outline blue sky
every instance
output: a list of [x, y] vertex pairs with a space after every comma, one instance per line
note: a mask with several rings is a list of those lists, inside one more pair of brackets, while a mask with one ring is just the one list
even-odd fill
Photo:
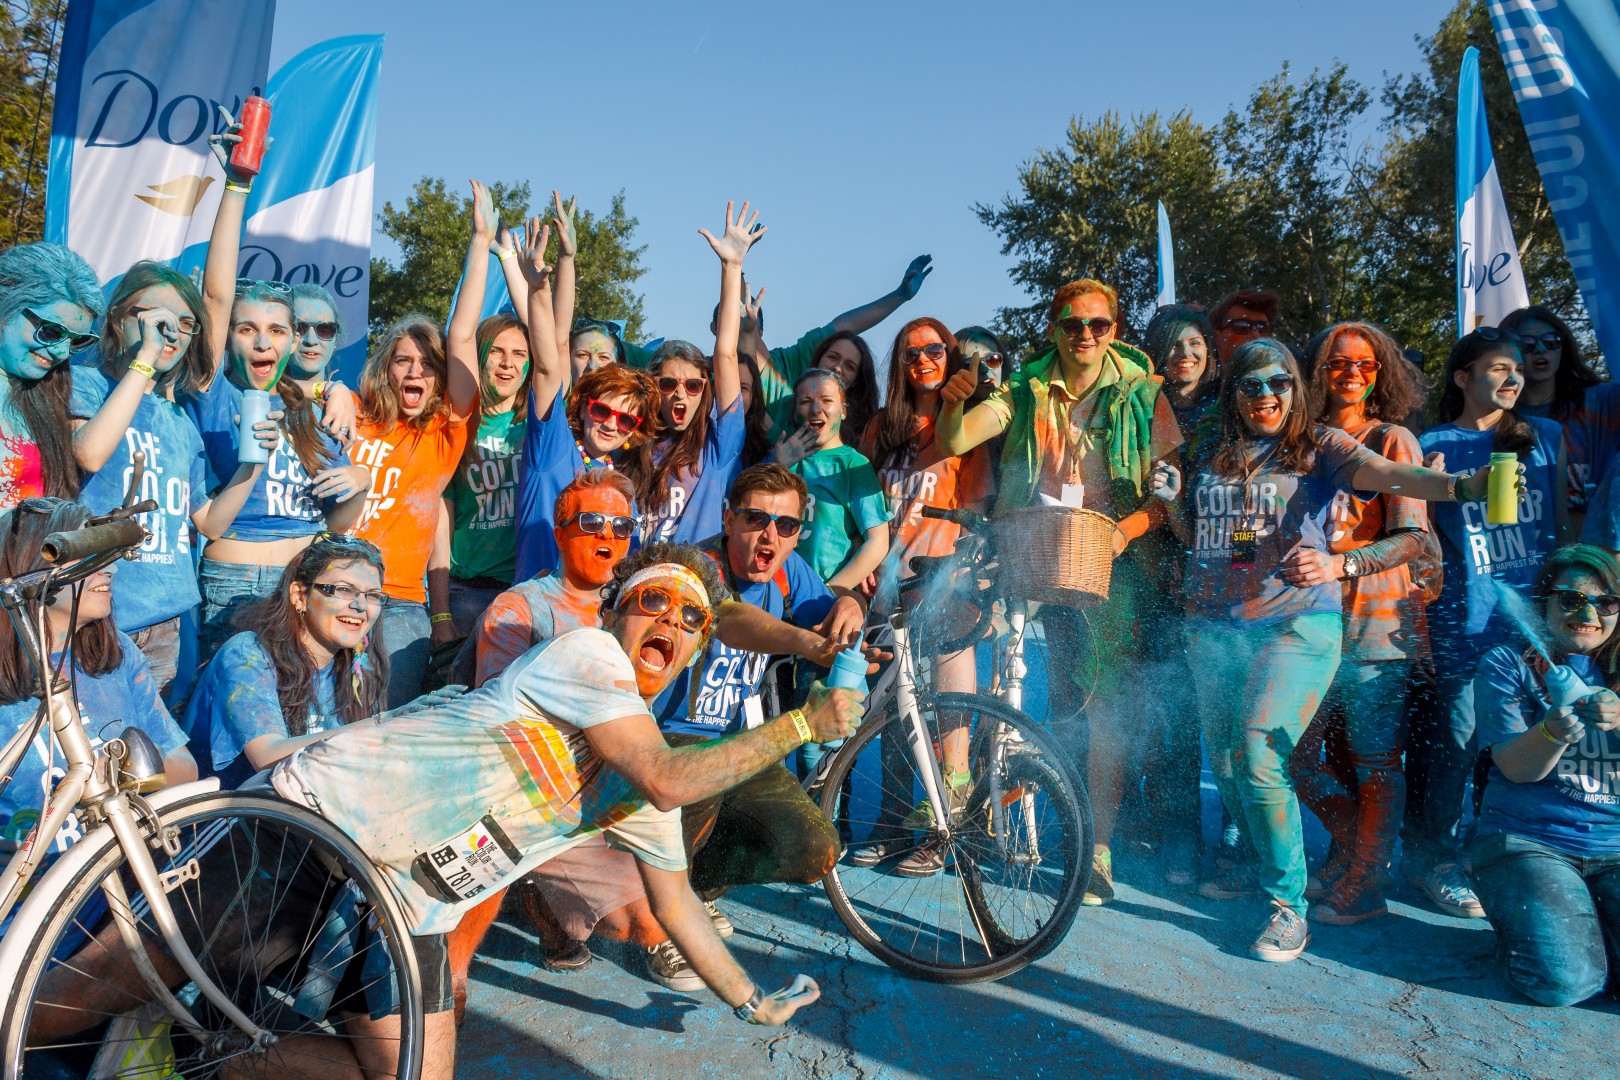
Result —
[[1029, 302], [1006, 275], [1010, 261], [969, 209], [1015, 189], [1017, 166], [1038, 148], [1060, 144], [1070, 116], [1189, 109], [1199, 121], [1214, 121], [1288, 60], [1298, 72], [1343, 59], [1361, 81], [1378, 87], [1385, 73], [1415, 71], [1421, 61], [1413, 36], [1432, 33], [1451, 0], [1359, 0], [1353, 11], [1329, 2], [1147, 0], [1121, 4], [828, 2], [754, 5], [698, 0], [534, 4], [503, 0], [448, 5], [376, 0], [279, 0], [271, 69], [314, 41], [351, 32], [387, 34], [377, 149], [377, 200], [401, 203], [418, 176], [531, 181], [537, 195], [556, 187], [598, 210], [622, 187], [651, 271], [640, 282], [651, 332], [709, 343], [707, 324], [718, 289], [717, 263], [696, 229], [719, 229], [726, 198], [752, 198], [772, 231], [747, 260], [750, 283], [767, 286], [767, 338], [774, 346], [892, 288], [914, 254], [932, 253], [936, 267], [917, 300], [866, 336], [880, 357], [905, 317], [931, 313], [953, 327], [990, 321], [999, 306]]

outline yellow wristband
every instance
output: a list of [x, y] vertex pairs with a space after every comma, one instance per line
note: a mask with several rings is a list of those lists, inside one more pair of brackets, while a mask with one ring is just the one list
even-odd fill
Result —
[[430, 617], [430, 624], [437, 624], [453, 620], [453, 614], [446, 612], [432, 614]]
[[252, 185], [240, 183], [229, 179], [225, 183], [225, 190], [246, 195], [250, 193]]
[[129, 370], [138, 374], [148, 379], [153, 379], [156, 375], [156, 369], [151, 365], [136, 359], [129, 364]]
[[503, 263], [512, 259], [515, 258], [515, 251], [511, 250], [506, 250], [498, 253], [498, 261]]
[[791, 719], [798, 735], [803, 743], [808, 743], [814, 741], [813, 734], [802, 709], [795, 709], [784, 715]]
[[1545, 718], [1538, 726], [1541, 733], [1548, 740], [1558, 745], [1567, 747], [1569, 744], [1564, 740], [1552, 734], [1547, 726]]

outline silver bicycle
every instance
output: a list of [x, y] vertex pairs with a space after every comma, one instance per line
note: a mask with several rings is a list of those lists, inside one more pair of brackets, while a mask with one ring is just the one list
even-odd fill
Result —
[[[1064, 938], [1079, 908], [1089, 877], [1093, 835], [1089, 801], [1080, 774], [1047, 730], [1021, 711], [1027, 607], [1021, 600], [1006, 601], [1006, 632], [997, 636], [990, 694], [937, 693], [931, 688], [934, 658], [974, 649], [993, 626], [995, 565], [988, 523], [979, 514], [923, 508], [923, 515], [955, 521], [967, 530], [952, 556], [916, 559], [895, 611], [872, 643], [893, 654], [870, 688], [864, 722], [842, 747], [822, 759], [804, 782], [845, 839], [845, 852], [824, 883], [834, 910], [862, 947], [898, 970], [934, 981], [957, 983], [1003, 978], [1045, 955]], [[970, 781], [964, 793], [948, 794], [944, 770], [947, 739], [965, 751]], [[923, 875], [907, 861], [921, 851], [938, 869]]]
[[[147, 735], [133, 725], [99, 746], [80, 715], [69, 677], [49, 661], [46, 607], [66, 589], [75, 605], [83, 580], [139, 547], [146, 535], [135, 515], [155, 509], [155, 502], [132, 503], [142, 472], [138, 461], [125, 506], [77, 530], [49, 535], [42, 551], [45, 569], [0, 581], [0, 600], [33, 665], [40, 708], [0, 749], [0, 789], [36, 742], [66, 768], [43, 805], [36, 827], [13, 851], [0, 880], [0, 1021], [2, 1076], [178, 1077], [339, 1075], [362, 1064], [370, 1074], [415, 1078], [420, 1072], [424, 1020], [418, 974], [405, 920], [375, 867], [345, 835], [313, 813], [267, 794], [222, 793], [211, 779], [165, 789], [161, 756]], [[76, 814], [84, 835], [37, 877], [54, 836]], [[392, 1010], [401, 1017], [395, 1025], [375, 1023]]]

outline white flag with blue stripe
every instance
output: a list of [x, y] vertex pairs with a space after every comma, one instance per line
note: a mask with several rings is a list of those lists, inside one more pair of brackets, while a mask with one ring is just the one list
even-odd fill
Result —
[[1496, 326], [1506, 314], [1529, 304], [1526, 282], [1504, 200], [1488, 132], [1479, 66], [1479, 51], [1471, 46], [1466, 52], [1461, 67], [1458, 94], [1456, 178], [1457, 225], [1456, 271], [1458, 333], [1460, 337], [1483, 325]]
[[1161, 307], [1176, 304], [1174, 253], [1170, 225], [1165, 204], [1160, 200], [1157, 209], [1158, 233], [1158, 293], [1157, 304]]
[[337, 38], [319, 43], [293, 57], [271, 77], [266, 95], [272, 104], [272, 132], [278, 135], [249, 199], [238, 276], [322, 285], [336, 298], [346, 335], [334, 357], [333, 369], [356, 377], [364, 359], [367, 339], [377, 103], [384, 38], [380, 34]]
[[265, 86], [275, 0], [72, 0], [67, 11], [53, 113], [46, 202], [45, 239], [66, 244], [87, 259], [104, 284], [121, 275], [138, 259], [174, 260], [191, 244], [207, 242], [223, 185], [222, 173], [208, 146], [208, 137], [223, 128], [218, 105], [238, 113], [242, 99]]

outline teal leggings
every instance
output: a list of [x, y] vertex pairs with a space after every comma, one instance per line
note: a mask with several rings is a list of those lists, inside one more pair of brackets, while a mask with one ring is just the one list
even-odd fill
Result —
[[1339, 663], [1342, 643], [1342, 616], [1336, 613], [1316, 613], [1265, 626], [1250, 626], [1189, 617], [1185, 629], [1189, 663], [1193, 672], [1205, 740], [1216, 782], [1229, 813], [1244, 829], [1256, 855], [1256, 870], [1261, 888], [1271, 898], [1304, 915], [1307, 874], [1300, 811], [1289, 768], [1290, 756], [1332, 683]]

